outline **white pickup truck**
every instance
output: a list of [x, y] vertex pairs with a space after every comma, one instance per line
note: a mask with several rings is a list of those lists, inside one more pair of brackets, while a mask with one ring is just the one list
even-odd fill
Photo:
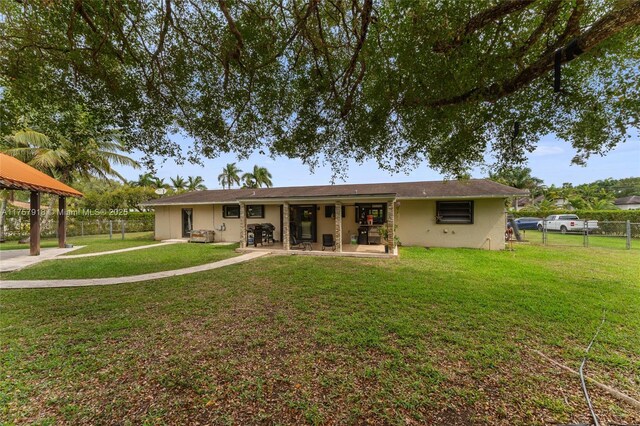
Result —
[[564, 234], [570, 232], [581, 232], [587, 231], [589, 232], [598, 229], [598, 220], [587, 220], [579, 219], [578, 215], [568, 214], [562, 214], [560, 215], [550, 215], [543, 220], [538, 222], [537, 227], [539, 231], [543, 230], [545, 226], [548, 231], [559, 231]]

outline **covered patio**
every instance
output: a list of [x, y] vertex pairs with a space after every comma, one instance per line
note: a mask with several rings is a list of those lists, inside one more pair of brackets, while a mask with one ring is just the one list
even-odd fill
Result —
[[[372, 257], [389, 257], [397, 255], [395, 232], [395, 209], [396, 205], [395, 194], [366, 195], [359, 196], [320, 198], [299, 196], [284, 200], [262, 197], [240, 199], [240, 251], [253, 251], [268, 250], [274, 253], [318, 255], [338, 255]], [[280, 209], [279, 223], [274, 226], [275, 242], [268, 240], [264, 241], [261, 236], [256, 240], [252, 232], [255, 225], [248, 224], [247, 220], [255, 207], [265, 210], [269, 206]]]
[[57, 231], [59, 248], [64, 248], [66, 244], [66, 197], [82, 197], [83, 194], [11, 156], [0, 153], [0, 189], [30, 191], [30, 207], [29, 211], [30, 221], [30, 256], [40, 256], [40, 232], [41, 198], [42, 193], [58, 195], [58, 224]]

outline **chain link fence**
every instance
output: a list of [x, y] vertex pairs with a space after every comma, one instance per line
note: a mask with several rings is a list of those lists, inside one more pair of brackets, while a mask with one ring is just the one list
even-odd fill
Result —
[[521, 240], [540, 245], [555, 246], [594, 247], [616, 249], [640, 249], [640, 224], [629, 221], [598, 221], [597, 224], [591, 221], [585, 222], [579, 221], [572, 226], [560, 226], [541, 220], [536, 229], [519, 230]]
[[[148, 214], [143, 217], [130, 218], [125, 215], [119, 216], [105, 217], [80, 216], [71, 214], [66, 216], [67, 233], [68, 237], [99, 235], [107, 235], [111, 238], [126, 238], [126, 234], [154, 231], [154, 217]], [[0, 236], [6, 241], [16, 241], [28, 238], [30, 231], [30, 220], [29, 211], [25, 209], [24, 214], [20, 211], [5, 216], [5, 222], [3, 228], [0, 232]], [[52, 238], [57, 237], [57, 213], [41, 215], [41, 238]]]

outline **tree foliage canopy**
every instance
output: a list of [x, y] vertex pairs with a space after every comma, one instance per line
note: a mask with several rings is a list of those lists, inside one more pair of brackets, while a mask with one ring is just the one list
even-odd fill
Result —
[[[272, 154], [299, 158], [311, 165], [328, 160], [339, 173], [347, 159], [376, 159], [381, 166], [397, 170], [408, 169], [426, 158], [434, 168], [453, 175], [462, 174], [491, 151], [502, 165], [520, 163], [542, 135], [553, 133], [570, 142], [578, 152], [575, 162], [585, 161], [592, 153], [603, 153], [620, 143], [631, 129], [638, 129], [640, 106], [640, 0], [478, 0], [474, 1], [370, 0], [162, 0], [78, 0], [65, 2], [8, 0], [0, 3], [0, 128], [25, 108], [62, 110], [80, 103], [91, 109], [93, 116], [120, 129], [129, 145], [150, 154], [198, 159], [232, 151], [244, 156], [265, 147]], [[193, 137], [194, 145], [185, 153], [169, 137], [175, 131]], [[555, 62], [562, 65], [560, 92], [554, 92], [553, 72]]]

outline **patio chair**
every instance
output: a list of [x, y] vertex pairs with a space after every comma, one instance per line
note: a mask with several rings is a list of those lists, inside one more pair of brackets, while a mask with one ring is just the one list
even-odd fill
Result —
[[334, 252], [336, 249], [336, 244], [334, 240], [333, 234], [323, 234], [322, 237], [322, 251], [326, 250], [325, 249], [325, 248], [330, 247]]
[[312, 250], [312, 246], [310, 242], [298, 240], [295, 236], [291, 235], [290, 236], [290, 248], [298, 249], [303, 250]]

